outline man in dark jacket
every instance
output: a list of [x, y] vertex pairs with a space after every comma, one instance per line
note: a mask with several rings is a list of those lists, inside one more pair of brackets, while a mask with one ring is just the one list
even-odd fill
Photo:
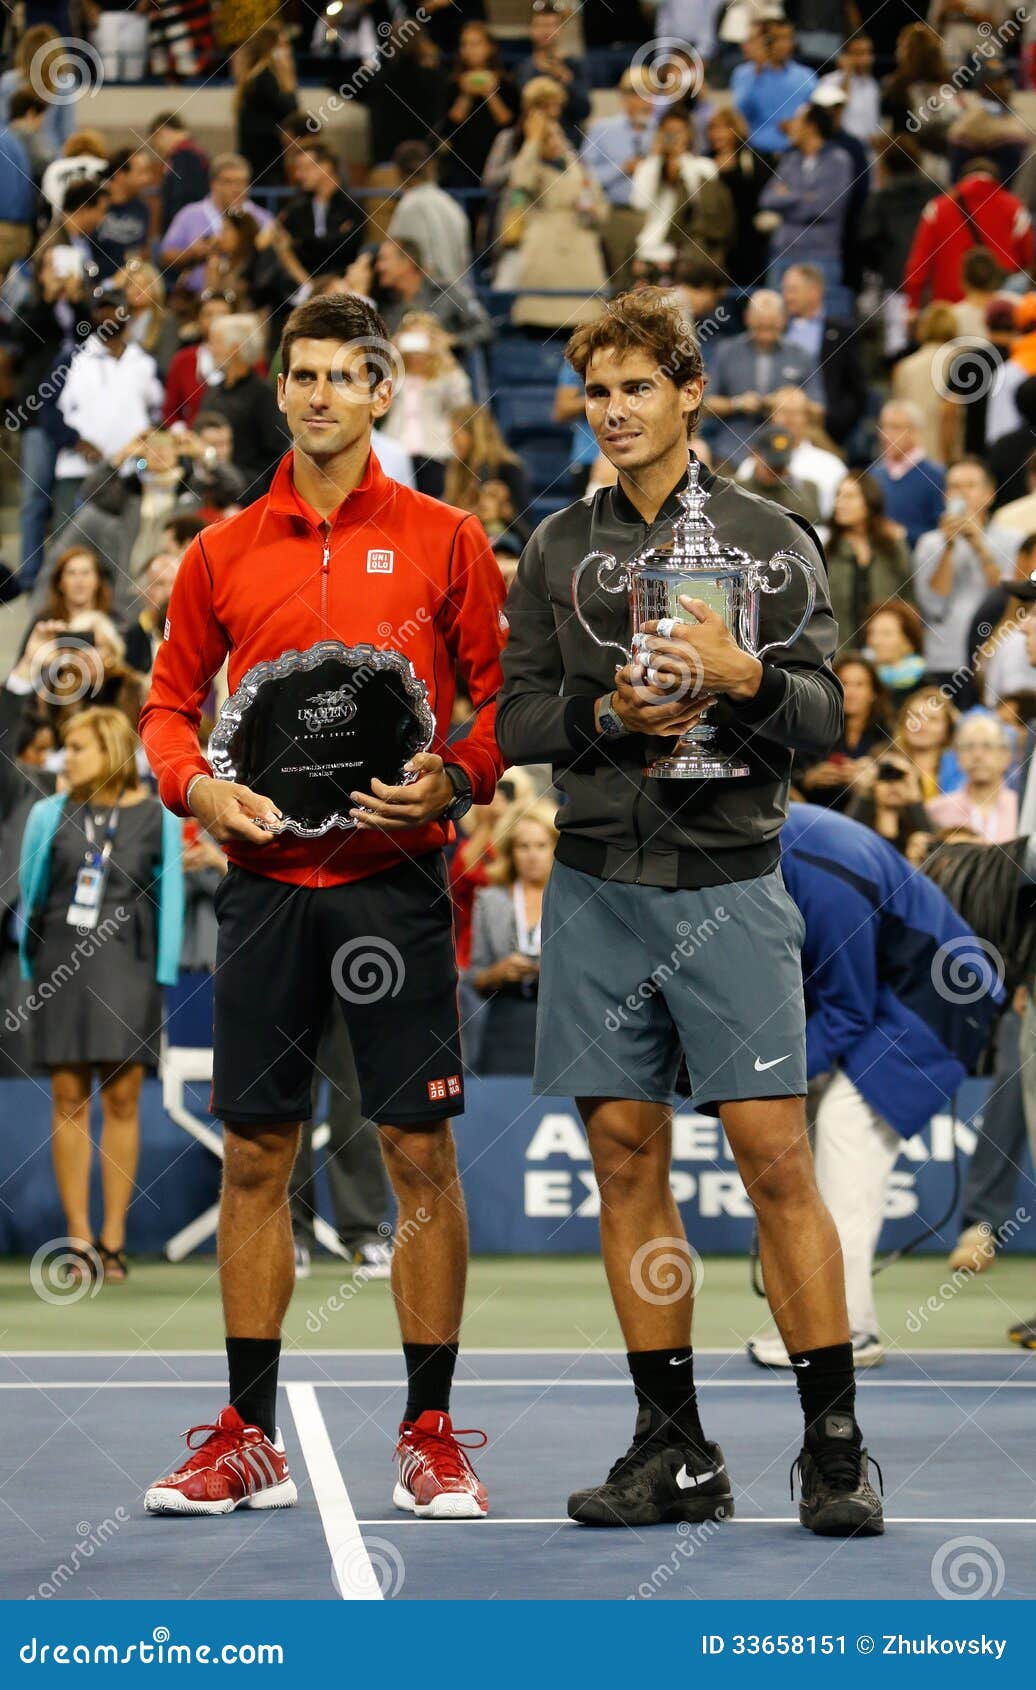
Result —
[[[566, 355], [584, 381], [587, 419], [619, 483], [546, 519], [528, 543], [508, 598], [509, 635], [496, 726], [507, 763], [553, 762], [555, 783], [565, 794], [554, 870], [544, 900], [535, 1090], [573, 1094], [585, 1124], [601, 1196], [601, 1244], [640, 1409], [633, 1444], [605, 1481], [569, 1498], [570, 1517], [592, 1525], [638, 1525], [730, 1517], [734, 1504], [721, 1450], [705, 1438], [696, 1403], [690, 1339], [694, 1276], [682, 1225], [669, 1185], [672, 1092], [682, 1052], [696, 1104], [715, 1103], [758, 1217], [765, 1281], [778, 1324], [794, 1361], [805, 1421], [800, 1520], [819, 1533], [881, 1532], [882, 1518], [854, 1413], [853, 1363], [837, 1232], [816, 1188], [805, 1125], [805, 1016], [799, 955], [803, 924], [779, 877], [779, 847], [793, 749], [827, 750], [841, 731], [841, 690], [830, 666], [837, 640], [819, 543], [807, 525], [687, 461], [705, 387], [700, 352], [677, 309], [659, 289], [621, 296], [571, 338]], [[803, 568], [789, 568], [785, 590], [763, 595], [759, 639], [778, 648], [765, 662], [741, 647], [705, 597], [680, 596], [681, 619], [646, 624], [635, 661], [615, 667], [614, 646], [627, 650], [629, 607], [607, 567], [670, 539], [681, 514], [764, 561], [793, 547]], [[739, 779], [656, 779], [644, 767], [713, 706], [719, 746], [744, 771]], [[590, 553], [606, 554], [604, 576], [586, 588], [579, 617], [572, 614], [573, 570]]]

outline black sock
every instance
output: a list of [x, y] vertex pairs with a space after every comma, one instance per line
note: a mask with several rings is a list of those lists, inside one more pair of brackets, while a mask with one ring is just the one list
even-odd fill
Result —
[[664, 1419], [666, 1432], [671, 1432], [675, 1439], [686, 1441], [704, 1450], [705, 1438], [699, 1416], [693, 1374], [693, 1353], [689, 1345], [676, 1348], [628, 1352], [627, 1359], [640, 1409], [648, 1408]]
[[408, 1379], [408, 1398], [403, 1418], [405, 1422], [415, 1422], [423, 1411], [430, 1409], [448, 1413], [453, 1374], [458, 1354], [458, 1344], [420, 1344], [404, 1342], [403, 1347]]
[[833, 1412], [848, 1415], [855, 1421], [855, 1383], [853, 1354], [851, 1341], [804, 1352], [797, 1352], [790, 1355], [808, 1434], [826, 1414]]
[[227, 1337], [226, 1342], [230, 1387], [230, 1402], [246, 1424], [257, 1425], [272, 1442], [276, 1435], [276, 1396], [281, 1340]]

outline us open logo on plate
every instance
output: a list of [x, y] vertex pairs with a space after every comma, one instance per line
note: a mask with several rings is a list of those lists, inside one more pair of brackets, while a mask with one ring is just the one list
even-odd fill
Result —
[[394, 551], [389, 549], [369, 549], [367, 555], [367, 573], [392, 573], [394, 566]]

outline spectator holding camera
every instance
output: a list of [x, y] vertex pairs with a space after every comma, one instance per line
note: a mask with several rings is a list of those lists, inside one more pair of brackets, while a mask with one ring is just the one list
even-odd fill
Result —
[[467, 187], [481, 179], [493, 143], [500, 132], [513, 124], [519, 109], [518, 90], [512, 78], [503, 71], [496, 42], [485, 23], [473, 20], [463, 24], [450, 83], [450, 101], [440, 133], [450, 150], [443, 174], [445, 185]]
[[638, 163], [633, 174], [631, 206], [645, 216], [636, 241], [636, 255], [652, 263], [667, 264], [679, 255], [692, 255], [723, 267], [738, 230], [734, 202], [714, 160], [700, 156], [693, 150], [691, 116], [684, 106], [672, 106], [661, 115], [648, 155]]
[[[83, 1281], [126, 1279], [125, 1221], [134, 1186], [139, 1144], [139, 1093], [145, 1068], [156, 1068], [163, 1011], [161, 986], [177, 979], [183, 920], [181, 823], [142, 787], [136, 764], [136, 738], [123, 713], [96, 707], [75, 714], [64, 730], [65, 790], [32, 806], [22, 843], [20, 885], [24, 922], [20, 949], [23, 980], [51, 983], [51, 992], [34, 1000], [33, 1035], [36, 1065], [50, 1074], [53, 1094], [53, 1159], [67, 1230], [76, 1259], [70, 1273]], [[103, 1218], [96, 1234], [90, 1217], [90, 1098], [95, 1073], [100, 1080]]]
[[889, 706], [887, 697], [872, 664], [861, 655], [849, 651], [834, 664], [834, 671], [842, 684], [844, 700], [842, 733], [837, 743], [826, 756], [799, 771], [800, 759], [796, 758], [796, 785], [810, 802], [828, 808], [845, 809], [857, 785], [875, 759], [883, 755], [889, 740]]
[[181, 208], [164, 234], [161, 253], [161, 264], [178, 273], [185, 286], [195, 293], [201, 293], [205, 286], [205, 262], [215, 248], [225, 213], [232, 209], [247, 212], [264, 229], [271, 220], [270, 214], [249, 199], [250, 170], [247, 159], [236, 153], [223, 153], [212, 161], [210, 191], [205, 197]]
[[932, 823], [922, 798], [919, 776], [907, 755], [894, 746], [885, 751], [862, 771], [845, 811], [848, 816], [871, 828], [905, 854], [907, 845], [913, 834], [930, 830]]
[[937, 528], [921, 536], [915, 552], [915, 579], [918, 605], [926, 624], [925, 656], [929, 680], [947, 685], [954, 696], [967, 693], [972, 684], [969, 644], [971, 626], [986, 593], [1012, 575], [1021, 537], [991, 525], [989, 514], [995, 488], [988, 468], [979, 457], [963, 457], [948, 470], [945, 484], [946, 504]]

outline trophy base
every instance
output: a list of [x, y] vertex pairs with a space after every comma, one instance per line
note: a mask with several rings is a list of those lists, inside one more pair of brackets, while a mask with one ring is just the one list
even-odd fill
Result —
[[745, 777], [749, 772], [748, 765], [709, 751], [690, 748], [658, 759], [644, 768], [644, 774], [653, 778], [698, 780], [705, 779]]

